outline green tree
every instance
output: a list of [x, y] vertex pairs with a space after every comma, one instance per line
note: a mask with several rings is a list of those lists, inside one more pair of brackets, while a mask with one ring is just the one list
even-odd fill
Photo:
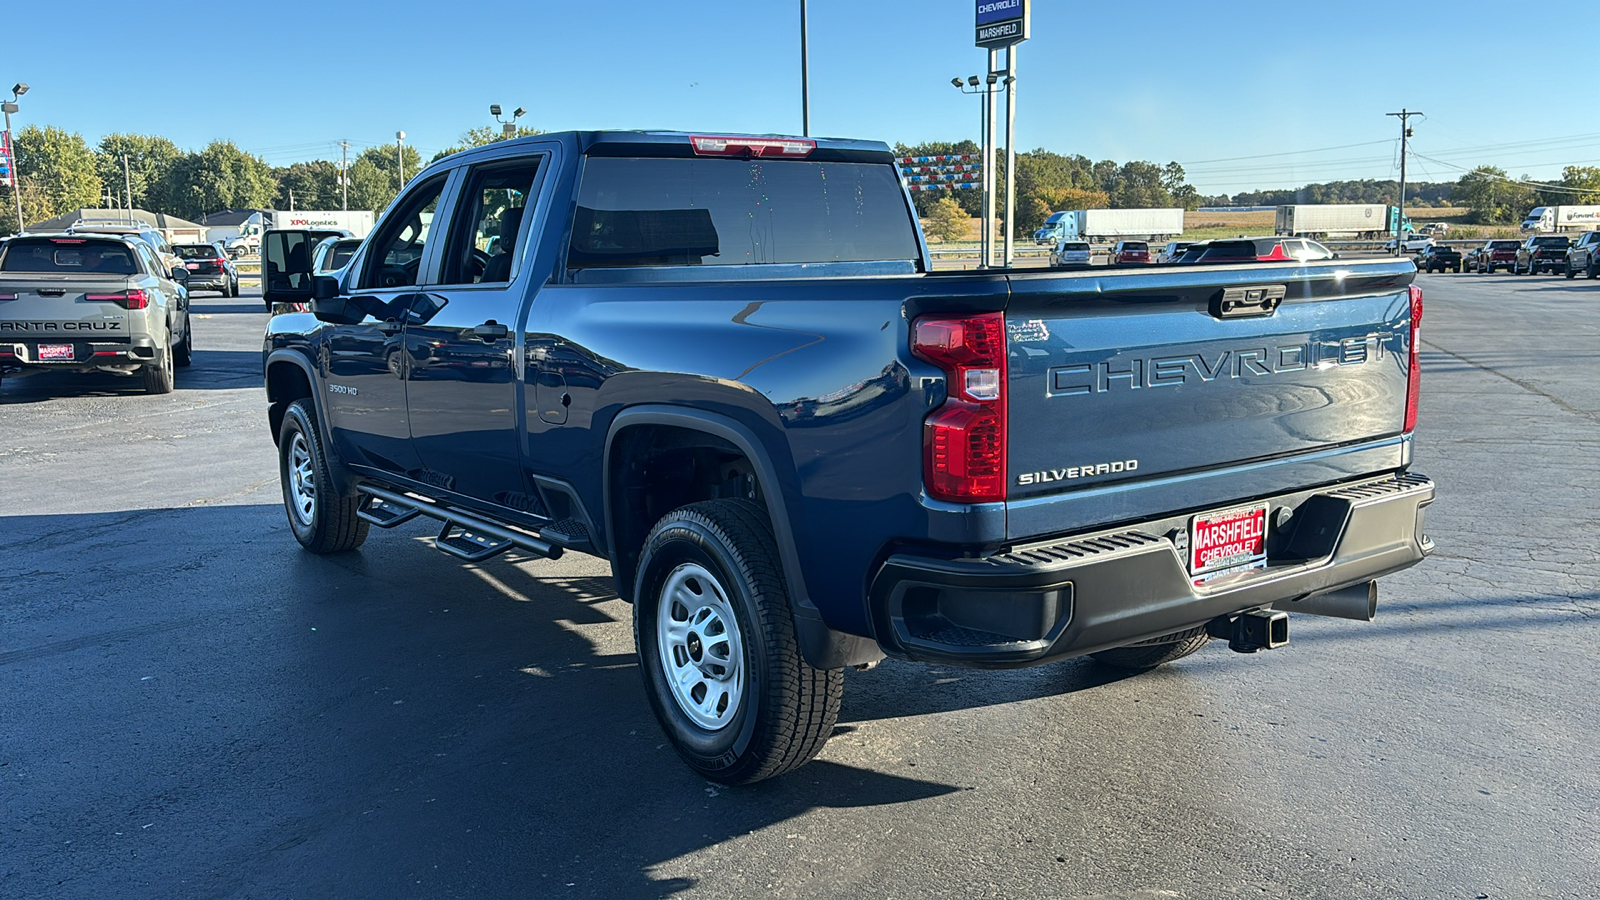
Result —
[[287, 167], [273, 170], [277, 188], [272, 206], [276, 209], [340, 210], [343, 201], [338, 164], [328, 160], [313, 160], [294, 163]]
[[1494, 166], [1479, 166], [1466, 174], [1457, 183], [1453, 198], [1457, 204], [1472, 207], [1471, 222], [1478, 224], [1503, 224], [1514, 223], [1534, 205], [1535, 194], [1531, 187], [1510, 180], [1504, 170]]
[[932, 204], [930, 211], [921, 218], [925, 233], [947, 243], [961, 240], [966, 236], [971, 218], [958, 201], [946, 194]]
[[[16, 154], [15, 173], [20, 182], [24, 224], [38, 222], [77, 208], [97, 206], [101, 197], [102, 183], [97, 172], [94, 154], [81, 135], [53, 127], [40, 128], [30, 125], [15, 135], [13, 147]], [[0, 189], [0, 227], [12, 234], [20, 229], [16, 219], [13, 187]]]
[[278, 188], [271, 169], [261, 158], [242, 151], [229, 141], [215, 141], [199, 152], [187, 154], [171, 171], [168, 190], [170, 212], [185, 218], [194, 219], [206, 213], [229, 208], [267, 208], [273, 201]]
[[[387, 145], [366, 148], [351, 165], [349, 173], [349, 208], [379, 212], [386, 208], [398, 194], [401, 187], [395, 147]], [[406, 146], [404, 150], [405, 176], [409, 181], [422, 169], [422, 160], [414, 147]]]
[[1542, 196], [1540, 200], [1550, 205], [1570, 204], [1575, 205], [1591, 205], [1600, 204], [1600, 167], [1586, 166], [1566, 166], [1562, 172], [1561, 184], [1567, 191], [1551, 192]]
[[[168, 194], [173, 169], [185, 154], [171, 141], [162, 137], [133, 134], [110, 134], [101, 139], [95, 155], [97, 170], [104, 187], [120, 197], [131, 186], [132, 206], [158, 212], [171, 212], [171, 203]], [[124, 169], [124, 156], [127, 161], [126, 173]]]
[[[483, 126], [471, 129], [459, 136], [457, 145], [441, 150], [432, 157], [431, 163], [457, 152], [494, 143], [508, 138], [501, 126]], [[542, 134], [540, 129], [527, 126], [517, 126], [514, 134], [509, 136], [519, 138]]]

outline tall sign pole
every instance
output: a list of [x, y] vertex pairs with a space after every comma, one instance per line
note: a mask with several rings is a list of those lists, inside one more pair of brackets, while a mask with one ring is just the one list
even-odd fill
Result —
[[807, 11], [807, 0], [800, 0], [800, 39], [801, 61], [802, 113], [802, 135], [809, 137], [809, 105]]
[[983, 100], [985, 120], [982, 135], [983, 194], [981, 206], [982, 230], [981, 251], [983, 255], [982, 267], [987, 268], [994, 264], [995, 207], [995, 180], [994, 176], [996, 120], [994, 86], [987, 80], [995, 77], [997, 61], [997, 52], [991, 48], [987, 54], [987, 61], [985, 91]]
[[[996, 72], [996, 51], [1003, 48], [1007, 51], [1005, 83], [1006, 97], [1006, 181], [1004, 255], [1004, 265], [1009, 266], [1014, 263], [1015, 199], [1015, 125], [1016, 63], [1017, 45], [1028, 39], [1030, 30], [1030, 0], [975, 0], [975, 35], [976, 45], [989, 51], [989, 72]], [[992, 165], [994, 124], [991, 105], [991, 116], [989, 120], [990, 146], [985, 147], [986, 205], [992, 218], [994, 209]], [[991, 225], [986, 220], [986, 233]]]
[[17, 233], [21, 234], [25, 229], [21, 198], [20, 173], [18, 169], [12, 141], [11, 114], [19, 109], [15, 102], [3, 102], [5, 126], [3, 141], [9, 179], [7, 183], [11, 188], [14, 197], [17, 217]]

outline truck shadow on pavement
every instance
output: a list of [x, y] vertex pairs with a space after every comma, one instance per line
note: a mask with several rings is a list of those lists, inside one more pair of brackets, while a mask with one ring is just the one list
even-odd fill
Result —
[[[737, 790], [710, 784], [684, 766], [666, 743], [645, 700], [633, 652], [628, 607], [615, 596], [602, 564], [582, 558], [532, 563], [502, 559], [465, 567], [441, 558], [410, 525], [373, 537], [359, 552], [319, 558], [298, 549], [277, 506], [183, 508], [85, 515], [0, 517], [0, 550], [24, 579], [31, 600], [5, 611], [0, 662], [10, 710], [7, 762], [33, 774], [8, 791], [7, 819], [15, 823], [0, 895], [46, 897], [69, 883], [77, 896], [115, 896], [135, 882], [154, 896], [288, 896], [661, 897], [693, 888], [696, 865], [715, 865], [719, 878], [738, 868], [736, 844], [814, 809], [913, 804], [957, 792], [956, 786], [819, 760], [784, 778]], [[84, 557], [82, 547], [124, 531], [135, 521], [142, 533], [174, 536], [138, 553]], [[131, 834], [140, 843], [134, 861], [116, 843]]]
[[[146, 396], [140, 376], [103, 372], [76, 373], [43, 371], [22, 376], [7, 376], [0, 384], [0, 404], [34, 403], [62, 397], [101, 397]], [[185, 391], [260, 388], [263, 383], [261, 352], [252, 351], [210, 350], [200, 347], [194, 351], [192, 365], [175, 370], [174, 391], [178, 395]]]

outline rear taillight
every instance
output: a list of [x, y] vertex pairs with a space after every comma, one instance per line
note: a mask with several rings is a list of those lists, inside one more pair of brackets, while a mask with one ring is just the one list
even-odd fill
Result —
[[9, 301], [18, 299], [18, 295], [13, 293], [0, 293], [0, 301]]
[[125, 309], [133, 310], [144, 309], [149, 305], [149, 296], [144, 290], [134, 290], [113, 294], [85, 294], [85, 300], [91, 302], [110, 302], [115, 303]]
[[1420, 366], [1419, 362], [1420, 322], [1423, 310], [1423, 295], [1420, 286], [1411, 285], [1409, 289], [1411, 308], [1408, 379], [1405, 418], [1403, 432], [1413, 432], [1416, 424], [1420, 393]]
[[924, 474], [927, 493], [936, 499], [960, 503], [994, 502], [1006, 499], [1006, 343], [1003, 313], [996, 312], [958, 318], [924, 317], [913, 323], [912, 353], [942, 369], [947, 377], [947, 400], [924, 421]]

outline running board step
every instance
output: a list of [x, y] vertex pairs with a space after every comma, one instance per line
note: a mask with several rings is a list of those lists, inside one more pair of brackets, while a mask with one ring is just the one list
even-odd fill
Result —
[[371, 508], [380, 504], [395, 510], [395, 518], [387, 519], [388, 525], [367, 516], [361, 517], [387, 528], [421, 514], [444, 524], [435, 542], [436, 548], [470, 562], [482, 561], [515, 547], [539, 556], [555, 559], [563, 555], [563, 546], [552, 543], [537, 534], [505, 526], [473, 514], [440, 505], [434, 501], [420, 496], [402, 494], [372, 485], [359, 485], [358, 490], [372, 498], [364, 505]]
[[480, 562], [505, 552], [515, 546], [510, 540], [492, 538], [461, 527], [451, 521], [445, 521], [434, 543], [438, 549], [469, 562]]
[[369, 495], [366, 501], [358, 508], [357, 517], [381, 528], [391, 528], [416, 518], [422, 511], [416, 507], [389, 501], [374, 495]]
[[540, 527], [539, 532], [540, 536], [560, 546], [571, 548], [591, 545], [591, 539], [588, 529], [583, 520], [576, 518], [568, 518]]

